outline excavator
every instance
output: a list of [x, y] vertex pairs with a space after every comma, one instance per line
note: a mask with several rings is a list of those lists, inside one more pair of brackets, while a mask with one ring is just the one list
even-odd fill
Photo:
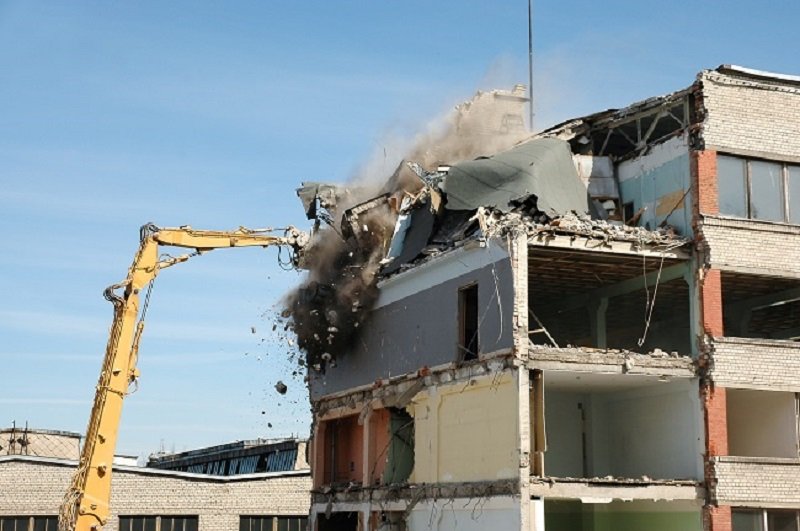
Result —
[[[242, 227], [234, 231], [196, 230], [188, 226], [173, 228], [159, 228], [151, 223], [140, 228], [140, 244], [126, 278], [121, 282], [108, 287], [103, 294], [113, 305], [113, 319], [79, 464], [60, 508], [59, 531], [99, 531], [107, 522], [110, 512], [112, 465], [117, 439], [123, 402], [139, 375], [137, 368], [138, 351], [154, 281], [161, 270], [186, 261], [192, 257], [216, 249], [239, 247], [276, 247], [290, 251], [289, 265], [297, 267], [310, 235], [293, 227], [285, 228], [282, 236], [275, 235], [272, 229], [249, 229]], [[190, 253], [174, 256], [159, 253], [162, 247], [173, 247], [192, 249]]]

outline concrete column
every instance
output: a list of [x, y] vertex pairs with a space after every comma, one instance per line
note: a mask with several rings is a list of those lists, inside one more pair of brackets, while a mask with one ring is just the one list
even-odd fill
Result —
[[531, 447], [530, 418], [530, 387], [528, 370], [524, 365], [515, 369], [518, 403], [518, 435], [519, 455], [520, 513], [521, 531], [532, 529], [530, 501]]
[[592, 339], [593, 343], [596, 348], [607, 348], [607, 331], [606, 316], [609, 300], [608, 298], [601, 298], [592, 301], [589, 306], [590, 316], [590, 326]]
[[528, 276], [528, 239], [526, 233], [522, 232], [513, 236], [509, 241], [509, 252], [512, 270], [514, 294], [514, 304], [512, 317], [514, 350], [515, 355], [518, 359], [527, 360], [528, 356], [529, 331], [528, 316], [528, 299], [529, 295]]

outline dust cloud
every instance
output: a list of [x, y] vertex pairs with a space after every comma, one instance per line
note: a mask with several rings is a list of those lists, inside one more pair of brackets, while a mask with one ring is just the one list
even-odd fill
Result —
[[[284, 297], [282, 315], [290, 330], [296, 334], [298, 346], [306, 356], [306, 363], [311, 370], [322, 371], [335, 367], [336, 360], [353, 346], [378, 296], [376, 285], [382, 261], [386, 256], [402, 200], [420, 191], [425, 185], [402, 161], [391, 175], [385, 172], [385, 164], [375, 163], [387, 157], [382, 146], [371, 160], [341, 188], [334, 201], [326, 201], [323, 210], [329, 223], [316, 231], [305, 252], [304, 265], [308, 272], [304, 281]], [[523, 118], [526, 107], [525, 87], [517, 85], [510, 91], [479, 91], [473, 99], [457, 106], [420, 128], [421, 132], [408, 142], [402, 160], [416, 162], [428, 171], [435, 171], [438, 167], [493, 154], [511, 147], [529, 136]], [[361, 208], [363, 203], [369, 201], [369, 208]]]

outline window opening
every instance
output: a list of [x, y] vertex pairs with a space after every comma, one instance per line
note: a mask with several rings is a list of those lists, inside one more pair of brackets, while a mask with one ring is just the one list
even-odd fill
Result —
[[198, 531], [198, 516], [151, 516], [119, 516], [119, 531]]
[[58, 518], [54, 516], [0, 516], [0, 531], [57, 531], [58, 527]]
[[459, 359], [462, 361], [468, 361], [478, 359], [479, 349], [479, 328], [478, 305], [478, 284], [473, 284], [459, 289], [459, 303], [458, 307], [459, 315]]
[[791, 223], [800, 223], [800, 166], [771, 161], [749, 159], [725, 155], [718, 155], [717, 162], [719, 210], [721, 214], [744, 218]]

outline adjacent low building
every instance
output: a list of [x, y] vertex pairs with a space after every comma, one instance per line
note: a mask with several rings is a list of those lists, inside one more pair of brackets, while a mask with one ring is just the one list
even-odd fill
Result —
[[[161, 454], [153, 457], [146, 467], [115, 464], [112, 485], [112, 515], [104, 529], [126, 531], [296, 531], [305, 530], [309, 505], [310, 473], [305, 461], [305, 441], [287, 439], [274, 441], [263, 440], [243, 441], [175, 454]], [[30, 442], [27, 453], [0, 451], [0, 528], [4, 531], [56, 531], [59, 506], [68, 487], [77, 463], [76, 456], [47, 456], [46, 446], [40, 445], [35, 453]], [[58, 433], [64, 439], [78, 442], [79, 435], [28, 429], [27, 438], [31, 441]], [[24, 436], [16, 430], [19, 439]]]

